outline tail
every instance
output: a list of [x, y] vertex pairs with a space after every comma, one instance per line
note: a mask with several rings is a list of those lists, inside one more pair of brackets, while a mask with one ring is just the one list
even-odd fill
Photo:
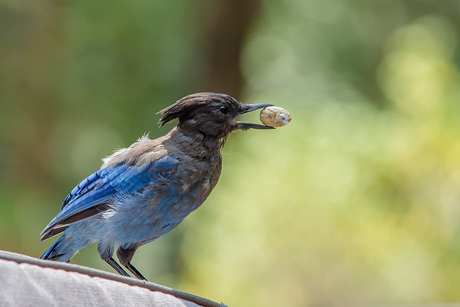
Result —
[[69, 262], [71, 257], [74, 255], [72, 255], [68, 256], [66, 252], [64, 251], [63, 247], [63, 243], [65, 236], [66, 235], [63, 235], [40, 257], [40, 259], [58, 261], [65, 262]]

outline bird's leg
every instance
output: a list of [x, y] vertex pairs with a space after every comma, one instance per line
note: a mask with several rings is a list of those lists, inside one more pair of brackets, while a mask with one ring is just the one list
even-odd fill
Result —
[[104, 259], [111, 267], [121, 275], [130, 277], [130, 276], [125, 270], [124, 272], [123, 268], [111, 257]]
[[134, 275], [139, 279], [148, 281], [147, 280], [133, 265], [129, 262], [125, 264], [125, 267]]
[[137, 245], [129, 245], [131, 246], [123, 247], [125, 246], [120, 246], [117, 251], [117, 256], [121, 264], [125, 266], [131, 273], [139, 279], [142, 280], [148, 280], [130, 263], [132, 259], [134, 254], [138, 247]]

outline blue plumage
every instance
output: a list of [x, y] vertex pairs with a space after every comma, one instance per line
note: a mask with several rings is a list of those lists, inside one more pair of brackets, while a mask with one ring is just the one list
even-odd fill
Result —
[[128, 148], [121, 149], [105, 159], [102, 168], [89, 176], [77, 185], [64, 200], [59, 214], [49, 223], [40, 236], [44, 240], [61, 233], [61, 238], [40, 258], [68, 262], [77, 251], [92, 243], [97, 243], [100, 256], [120, 274], [129, 276], [112, 257], [114, 250], [118, 245], [117, 255], [121, 263], [140, 279], [145, 279], [139, 271], [130, 264], [131, 260], [137, 248], [166, 234], [176, 227], [184, 218], [203, 203], [217, 183], [221, 170], [221, 157], [220, 150], [228, 136], [233, 130], [253, 128], [269, 129], [269, 127], [253, 124], [236, 122], [234, 118], [240, 114], [267, 106], [267, 104], [249, 105], [240, 104], [228, 95], [208, 93], [189, 95], [162, 111], [161, 125], [175, 118], [179, 118], [179, 124], [166, 135], [153, 141], [144, 136]]
[[44, 239], [48, 238], [48, 234], [51, 229], [61, 228], [69, 224], [69, 218], [72, 222], [76, 222], [71, 217], [79, 216], [78, 220], [82, 220], [93, 215], [91, 210], [98, 206], [98, 211], [105, 211], [109, 205], [110, 201], [119, 195], [132, 196], [140, 192], [149, 184], [154, 184], [160, 175], [165, 178], [173, 173], [179, 161], [172, 157], [164, 157], [156, 161], [149, 162], [139, 166], [130, 166], [121, 164], [112, 168], [104, 168], [89, 176], [73, 189], [66, 198], [62, 206], [61, 211], [49, 224], [44, 230], [40, 236]]

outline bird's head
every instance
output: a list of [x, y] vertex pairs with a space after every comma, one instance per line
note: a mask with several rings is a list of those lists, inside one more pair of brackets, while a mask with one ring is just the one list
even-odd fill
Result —
[[274, 128], [264, 125], [235, 121], [236, 117], [244, 113], [270, 106], [273, 104], [243, 104], [226, 94], [206, 93], [198, 93], [189, 95], [179, 100], [174, 104], [158, 112], [163, 115], [160, 120], [160, 127], [172, 120], [178, 118], [179, 120], [178, 127], [191, 131], [198, 131], [209, 137], [225, 138], [232, 132], [239, 129], [246, 130], [251, 128], [256, 129], [272, 129]]

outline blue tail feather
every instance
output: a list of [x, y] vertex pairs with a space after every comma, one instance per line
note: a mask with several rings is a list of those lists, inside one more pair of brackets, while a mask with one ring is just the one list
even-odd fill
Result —
[[59, 254], [59, 247], [61, 244], [64, 237], [65, 236], [61, 236], [39, 259], [60, 261], [59, 257], [65, 256], [66, 253], [61, 254], [60, 252]]

